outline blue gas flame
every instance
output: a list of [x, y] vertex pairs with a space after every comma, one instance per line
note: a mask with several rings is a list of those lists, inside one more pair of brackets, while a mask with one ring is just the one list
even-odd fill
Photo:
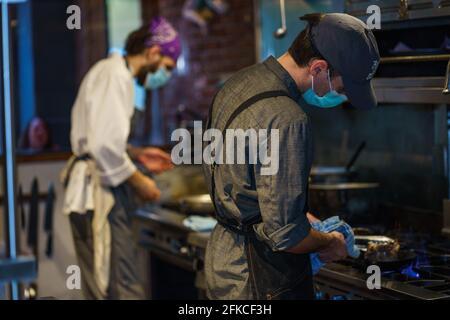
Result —
[[412, 278], [416, 278], [416, 279], [420, 278], [420, 274], [415, 271], [412, 264], [402, 270], [401, 273], [402, 274]]

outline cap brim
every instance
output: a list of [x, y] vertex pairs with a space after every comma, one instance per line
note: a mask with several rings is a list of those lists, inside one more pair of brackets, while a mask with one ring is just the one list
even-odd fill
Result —
[[375, 108], [378, 104], [374, 90], [371, 81], [369, 81], [362, 83], [357, 83], [343, 77], [343, 81], [345, 90], [345, 93], [349, 100], [350, 104], [358, 108], [363, 109], [370, 109]]

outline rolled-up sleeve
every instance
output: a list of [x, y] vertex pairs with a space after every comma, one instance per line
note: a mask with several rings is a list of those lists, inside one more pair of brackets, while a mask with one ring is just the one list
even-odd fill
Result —
[[127, 143], [130, 130], [130, 120], [132, 109], [132, 87], [130, 88], [128, 81], [110, 74], [105, 73], [100, 81], [93, 86], [91, 93], [90, 124], [88, 136], [90, 153], [95, 160], [98, 167], [102, 184], [115, 187], [119, 185], [129, 178], [136, 171], [136, 167], [127, 154]]
[[[269, 245], [275, 251], [282, 251], [294, 247], [309, 234], [311, 227], [306, 215], [307, 197], [307, 184], [309, 173], [309, 167], [307, 159], [307, 152], [311, 152], [308, 140], [308, 125], [306, 120], [293, 123], [279, 128], [279, 167], [277, 173], [270, 175], [261, 175], [261, 165], [255, 166], [255, 177], [262, 222], [255, 227], [258, 237]], [[270, 143], [269, 151], [273, 148]]]

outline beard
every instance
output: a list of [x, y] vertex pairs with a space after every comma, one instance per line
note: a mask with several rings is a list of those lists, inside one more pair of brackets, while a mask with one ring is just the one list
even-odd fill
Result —
[[139, 85], [144, 86], [146, 78], [148, 74], [149, 73], [153, 73], [157, 71], [159, 64], [160, 63], [153, 63], [153, 64], [142, 67], [138, 72], [136, 78]]

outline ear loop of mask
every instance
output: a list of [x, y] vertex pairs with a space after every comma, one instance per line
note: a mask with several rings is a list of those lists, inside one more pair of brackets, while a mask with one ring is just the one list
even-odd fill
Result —
[[333, 89], [331, 83], [330, 71], [328, 68], [328, 80], [329, 84], [330, 92], [334, 90]]
[[[331, 83], [330, 71], [328, 68], [327, 72], [328, 76], [329, 87], [330, 91], [333, 91]], [[315, 76], [311, 75], [312, 79], [312, 88], [313, 92], [315, 92], [314, 89], [314, 77]]]
[[[330, 92], [333, 91], [332, 85], [331, 82], [330, 72], [328, 68], [328, 78], [330, 90]], [[348, 100], [347, 96], [345, 94], [341, 94], [337, 93], [340, 95], [341, 95], [345, 96], [347, 100]]]

